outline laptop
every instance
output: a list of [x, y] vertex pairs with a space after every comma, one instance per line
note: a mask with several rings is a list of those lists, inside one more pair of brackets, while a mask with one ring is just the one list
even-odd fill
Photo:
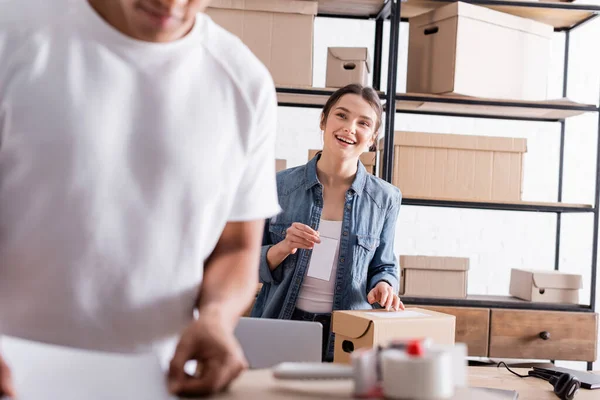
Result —
[[578, 378], [581, 383], [581, 388], [586, 389], [600, 389], [600, 375], [594, 374], [588, 372], [575, 370], [559, 367], [533, 367], [534, 370], [548, 374], [557, 375], [564, 373], [568, 373]]
[[282, 362], [321, 362], [322, 353], [322, 325], [317, 322], [284, 320], [278, 319], [241, 317], [235, 331], [235, 336], [241, 345], [249, 364], [249, 369], [270, 368]]

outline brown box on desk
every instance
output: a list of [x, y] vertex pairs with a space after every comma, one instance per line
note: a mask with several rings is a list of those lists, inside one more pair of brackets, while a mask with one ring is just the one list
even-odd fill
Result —
[[283, 1], [275, 0], [213, 0], [206, 13], [218, 24], [240, 38], [270, 71], [276, 85], [299, 86], [312, 86], [313, 52], [313, 30], [314, 20], [318, 7], [318, 1], [296, 0]]
[[469, 258], [449, 257], [413, 256], [400, 256], [399, 264], [402, 272], [400, 293], [405, 296], [456, 298], [466, 298], [468, 277], [469, 262]]
[[582, 287], [582, 276], [578, 274], [569, 274], [557, 271], [551, 271], [516, 269], [512, 268], [511, 272], [510, 287], [509, 291], [510, 295], [524, 300], [535, 302], [563, 303], [572, 304], [579, 304], [579, 291]]
[[394, 139], [394, 160], [392, 182], [402, 190], [404, 197], [414, 197], [492, 201], [521, 201], [523, 170], [523, 157], [527, 149], [526, 139], [466, 135], [421, 133], [414, 132], [396, 132]]
[[327, 61], [325, 86], [329, 88], [340, 88], [353, 83], [357, 83], [367, 87], [370, 68], [370, 59], [368, 49], [364, 47], [329, 47], [327, 54]]
[[488, 8], [461, 2], [455, 2], [410, 19], [407, 79], [407, 92], [440, 94], [453, 93], [468, 96], [521, 100], [545, 100], [547, 96], [547, 84], [551, 54], [552, 26], [528, 19], [493, 10]]
[[[368, 172], [375, 175], [376, 169], [376, 162], [377, 152], [366, 152], [361, 154], [359, 158], [361, 162], [365, 167]], [[312, 160], [320, 150], [313, 149], [309, 149], [308, 154], [308, 161]]]
[[409, 308], [404, 311], [392, 312], [381, 310], [333, 311], [332, 330], [335, 335], [334, 362], [339, 363], [350, 363], [350, 356], [352, 352], [360, 348], [371, 348], [378, 345], [386, 345], [391, 341], [396, 339], [429, 338], [436, 344], [455, 344], [455, 328], [456, 320], [455, 316], [418, 308]]

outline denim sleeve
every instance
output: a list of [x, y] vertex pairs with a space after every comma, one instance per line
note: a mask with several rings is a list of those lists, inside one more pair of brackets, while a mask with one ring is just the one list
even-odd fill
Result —
[[270, 238], [269, 229], [270, 219], [266, 219], [265, 226], [263, 234], [262, 246], [261, 250], [259, 268], [259, 282], [264, 284], [279, 283], [283, 279], [282, 272], [283, 268], [279, 267], [272, 271], [270, 269], [267, 260], [267, 253], [269, 249], [273, 246], [273, 244]]
[[402, 198], [399, 191], [394, 201], [387, 211], [379, 243], [369, 267], [367, 294], [382, 280], [390, 284], [393, 288], [395, 293], [399, 293], [399, 274], [398, 261], [395, 256], [394, 246], [397, 220], [399, 213]]

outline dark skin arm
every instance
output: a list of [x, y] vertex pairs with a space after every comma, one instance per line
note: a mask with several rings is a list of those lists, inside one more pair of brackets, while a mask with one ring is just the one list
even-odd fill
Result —
[[15, 392], [13, 386], [10, 370], [6, 364], [0, 355], [0, 396], [7, 396], [11, 398], [15, 398]]
[[[169, 390], [174, 394], [181, 396], [191, 396], [206, 395], [221, 391], [248, 366], [242, 350], [234, 335], [234, 330], [238, 320], [250, 304], [255, 295], [262, 235], [264, 227], [264, 220], [248, 222], [232, 222], [227, 224], [213, 252], [205, 264], [204, 276], [198, 301], [199, 318], [191, 323], [183, 333], [171, 363], [168, 378]], [[198, 360], [198, 371], [193, 377], [186, 374], [183, 369], [188, 360]]]

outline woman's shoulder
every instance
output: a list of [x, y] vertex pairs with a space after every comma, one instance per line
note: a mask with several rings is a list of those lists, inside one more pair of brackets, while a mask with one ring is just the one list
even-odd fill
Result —
[[368, 174], [367, 177], [364, 190], [369, 196], [374, 201], [382, 207], [388, 208], [394, 205], [400, 205], [402, 198], [402, 194], [400, 189], [386, 181], [371, 174]]

